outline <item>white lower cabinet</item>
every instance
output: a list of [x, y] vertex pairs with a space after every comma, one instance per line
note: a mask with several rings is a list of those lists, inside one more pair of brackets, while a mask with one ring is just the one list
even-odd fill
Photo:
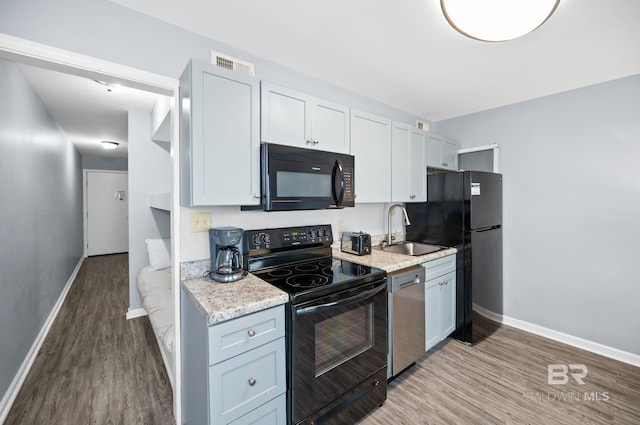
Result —
[[451, 255], [422, 264], [425, 269], [426, 274], [425, 285], [425, 351], [428, 351], [451, 334], [455, 329], [456, 308], [456, 292], [455, 288], [456, 282], [456, 255]]
[[181, 423], [218, 425], [233, 424], [262, 424], [277, 425], [286, 423], [286, 361], [284, 331], [284, 306], [278, 306], [209, 326], [188, 295], [183, 293], [181, 301], [182, 359], [182, 407], [183, 417]]

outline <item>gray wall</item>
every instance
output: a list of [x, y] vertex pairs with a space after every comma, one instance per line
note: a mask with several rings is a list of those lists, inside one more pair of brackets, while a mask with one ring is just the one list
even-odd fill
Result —
[[640, 295], [640, 267], [638, 243], [640, 239], [640, 173], [637, 168], [640, 157], [640, 75], [436, 123], [437, 132], [459, 139], [463, 148], [497, 142], [500, 146], [500, 166], [504, 179], [504, 315], [640, 355], [640, 318], [638, 314]]
[[128, 172], [129, 196], [129, 291], [130, 299], [129, 310], [143, 308], [136, 282], [137, 274], [143, 267], [149, 264], [146, 248], [145, 239], [170, 238], [170, 216], [168, 211], [163, 211], [149, 207], [149, 194], [169, 193], [171, 188], [170, 157], [166, 149], [169, 144], [161, 144], [151, 141], [151, 113], [137, 112], [128, 112], [128, 122], [129, 160], [133, 165]]
[[85, 169], [101, 170], [124, 171], [128, 171], [128, 158], [112, 157], [93, 155], [84, 154], [82, 157], [82, 168]]
[[4, 395], [83, 254], [82, 199], [82, 176], [80, 155], [51, 116], [14, 63], [0, 59], [0, 147], [2, 152], [0, 162], [0, 269], [0, 395]]

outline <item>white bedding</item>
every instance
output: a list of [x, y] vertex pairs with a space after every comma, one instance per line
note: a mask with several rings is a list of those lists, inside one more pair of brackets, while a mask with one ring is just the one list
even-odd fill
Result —
[[173, 314], [173, 305], [171, 289], [171, 268], [156, 271], [152, 270], [147, 266], [140, 270], [137, 277], [137, 284], [139, 292], [141, 296], [144, 308], [148, 314], [152, 327], [157, 338], [162, 343], [169, 353], [173, 352], [174, 337]]

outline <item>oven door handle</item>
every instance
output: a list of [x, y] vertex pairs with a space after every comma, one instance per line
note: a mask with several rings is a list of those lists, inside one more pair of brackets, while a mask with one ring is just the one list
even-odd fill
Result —
[[327, 309], [333, 308], [338, 306], [355, 302], [366, 299], [373, 296], [386, 289], [387, 287], [386, 281], [375, 288], [364, 291], [352, 296], [336, 301], [332, 302], [308, 307], [296, 309], [296, 315], [299, 316], [308, 314], [317, 313]]

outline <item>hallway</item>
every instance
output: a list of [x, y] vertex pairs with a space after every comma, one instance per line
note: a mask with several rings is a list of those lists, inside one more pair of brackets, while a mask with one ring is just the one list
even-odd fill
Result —
[[124, 319], [128, 301], [128, 254], [115, 254], [86, 258], [48, 335], [43, 344], [6, 420], [5, 425], [76, 424], [175, 424], [172, 409], [172, 390], [148, 318]]

